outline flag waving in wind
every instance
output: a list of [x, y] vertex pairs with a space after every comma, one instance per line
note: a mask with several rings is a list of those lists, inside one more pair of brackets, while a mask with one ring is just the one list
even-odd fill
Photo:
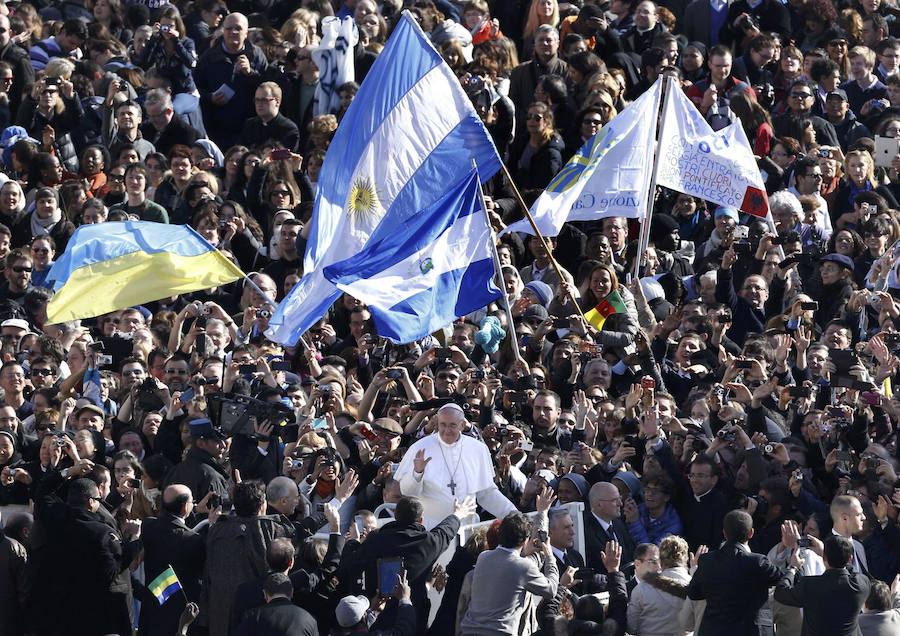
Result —
[[[612, 216], [643, 218], [646, 206], [648, 179], [652, 166], [655, 127], [651, 122], [656, 122], [662, 82], [658, 80], [653, 86], [597, 132], [563, 167], [532, 206], [532, 214], [540, 233], [549, 236], [557, 236], [566, 221], [594, 220]], [[527, 219], [509, 225], [502, 233], [515, 232], [534, 233]]]
[[600, 301], [596, 306], [584, 313], [585, 319], [598, 330], [602, 330], [606, 320], [610, 315], [618, 313], [625, 313], [627, 309], [621, 296], [618, 292], [614, 290]]
[[338, 288], [367, 303], [375, 321], [378, 334], [397, 343], [407, 343], [423, 337], [449, 324], [456, 318], [481, 308], [500, 297], [500, 292], [493, 284], [494, 266], [491, 248], [492, 234], [479, 199], [477, 173], [473, 170], [432, 206], [416, 215], [392, 233], [370, 242], [355, 256], [326, 268], [325, 276], [336, 283]]
[[663, 113], [665, 120], [659, 144], [659, 167], [656, 184], [728, 207], [736, 208], [755, 216], [765, 218], [768, 212], [768, 201], [763, 180], [740, 120], [736, 119], [732, 124], [715, 132], [679, 87], [673, 86]]
[[340, 124], [328, 151], [319, 178], [311, 230], [304, 260], [304, 276], [274, 312], [266, 335], [273, 340], [290, 346], [329, 309], [341, 292], [325, 274], [327, 267], [360, 253], [369, 242], [385, 240], [419, 213], [432, 207], [446, 192], [447, 184], [455, 183], [470, 170], [474, 158], [481, 180], [488, 180], [500, 167], [500, 160], [490, 137], [452, 70], [435, 50], [416, 22], [405, 12], [365, 80]]

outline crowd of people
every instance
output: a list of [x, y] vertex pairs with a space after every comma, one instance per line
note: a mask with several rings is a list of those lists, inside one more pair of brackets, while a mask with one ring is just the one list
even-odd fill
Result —
[[[900, 634], [900, 487], [898, 459], [900, 344], [900, 8], [883, 0], [610, 0], [304, 0], [294, 2], [263, 0], [36, 0], [0, 2], [0, 635], [424, 634], [885, 635]], [[367, 305], [346, 294], [291, 348], [266, 340], [274, 306], [299, 282], [318, 179], [332, 136], [406, 9], [457, 76], [509, 169], [485, 183], [487, 210], [497, 230], [523, 217], [513, 185], [530, 204], [584, 143], [664, 74], [674, 78], [715, 131], [738, 121], [748, 135], [765, 182], [774, 227], [734, 209], [661, 188], [655, 193], [648, 248], [638, 252], [639, 224], [619, 216], [566, 224], [556, 238], [507, 233], [498, 243], [502, 299], [417, 342], [396, 345], [379, 336]], [[53, 266], [79, 225], [130, 220], [190, 225], [249, 275], [255, 286], [237, 283], [62, 324], [47, 324]], [[340, 84], [331, 111], [320, 103], [325, 85], [316, 62], [324, 19], [352, 19], [359, 39], [351, 49], [355, 80]], [[615, 293], [622, 303], [597, 330], [582, 315]], [[484, 318], [493, 316], [508, 334], [498, 350], [485, 346]]]

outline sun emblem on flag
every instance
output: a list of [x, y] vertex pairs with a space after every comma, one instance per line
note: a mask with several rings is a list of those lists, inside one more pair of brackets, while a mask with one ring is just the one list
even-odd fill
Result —
[[376, 215], [381, 207], [376, 189], [371, 179], [366, 176], [361, 176], [356, 179], [351, 187], [350, 193], [347, 204], [348, 212], [351, 217], [363, 218]]
[[419, 262], [419, 269], [421, 274], [425, 275], [434, 268], [434, 265], [431, 258], [426, 258]]

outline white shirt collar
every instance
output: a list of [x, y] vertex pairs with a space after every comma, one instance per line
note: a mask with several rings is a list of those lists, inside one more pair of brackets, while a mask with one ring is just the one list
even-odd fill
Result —
[[601, 518], [592, 512], [591, 513], [601, 526], [602, 527], [604, 531], [608, 531], [609, 527], [613, 524]]
[[727, 6], [727, 0], [710, 0], [710, 4], [713, 10], [717, 11], [721, 10]]
[[551, 549], [553, 553], [560, 562], [565, 562], [565, 551], [562, 550], [551, 545]]

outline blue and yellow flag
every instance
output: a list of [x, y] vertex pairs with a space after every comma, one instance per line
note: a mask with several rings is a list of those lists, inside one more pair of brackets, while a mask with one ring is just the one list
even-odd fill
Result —
[[220, 286], [243, 277], [243, 272], [190, 227], [155, 223], [127, 221], [80, 226], [73, 235], [64, 254], [54, 263], [48, 275], [56, 293], [47, 306], [48, 324], [102, 315], [109, 312], [176, 295]]
[[172, 567], [170, 565], [148, 585], [148, 589], [157, 599], [161, 606], [173, 595], [183, 589]]

